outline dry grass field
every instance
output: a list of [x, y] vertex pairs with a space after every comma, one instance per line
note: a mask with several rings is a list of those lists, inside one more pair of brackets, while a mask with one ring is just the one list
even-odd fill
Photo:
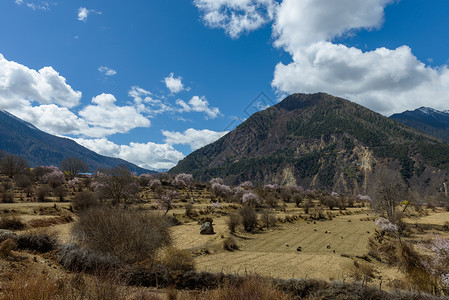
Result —
[[[231, 233], [228, 227], [229, 214], [239, 212], [240, 204], [214, 197], [208, 189], [202, 188], [177, 189], [180, 195], [167, 215], [176, 218], [179, 224], [170, 228], [174, 248], [186, 250], [193, 256], [196, 270], [217, 273], [245, 275], [258, 275], [280, 279], [301, 278], [349, 282], [354, 282], [354, 265], [367, 264], [374, 271], [368, 285], [386, 290], [392, 290], [398, 287], [397, 282], [406, 282], [405, 274], [395, 266], [390, 266], [369, 256], [369, 242], [379, 229], [375, 222], [378, 216], [371, 212], [368, 206], [361, 203], [341, 210], [324, 208], [316, 198], [310, 202], [326, 216], [316, 221], [307, 213], [303, 205], [297, 206], [293, 203], [283, 203], [280, 199], [276, 209], [272, 210], [276, 225], [265, 228], [260, 224], [254, 232], [248, 232], [239, 224], [235, 233]], [[78, 217], [70, 201], [76, 193], [71, 193], [65, 202], [58, 202], [56, 198], [50, 199], [46, 202], [23, 201], [19, 198], [14, 199], [14, 203], [0, 203], [0, 218], [14, 217], [24, 224], [23, 228], [14, 230], [16, 234], [43, 233], [54, 237], [62, 244], [73, 243], [72, 228], [78, 221]], [[56, 261], [54, 252], [40, 254], [33, 251], [16, 251], [15, 262], [0, 259], [0, 285], [14, 279], [13, 274], [45, 274], [54, 278], [64, 278], [69, 275]], [[434, 209], [422, 208], [419, 213], [411, 211], [404, 220], [413, 229], [406, 239], [413, 244], [418, 244], [422, 241], [431, 239], [437, 235], [449, 237], [449, 233], [446, 229], [449, 219], [449, 213], [440, 208]], [[155, 202], [158, 195], [145, 187], [139, 195], [140, 201], [130, 202], [125, 205], [126, 209], [135, 209], [144, 213], [165, 212], [159, 210]], [[203, 218], [212, 218], [215, 233], [210, 235], [199, 234]], [[239, 249], [232, 251], [224, 250], [223, 243], [229, 238], [234, 239]], [[195, 214], [187, 216], [185, 207], [191, 204]], [[126, 287], [126, 292], [131, 294], [141, 290]], [[162, 259], [165, 249], [163, 248], [156, 254]], [[165, 292], [152, 289], [155, 294], [164, 296]], [[265, 208], [260, 208], [257, 211], [260, 219]], [[221, 205], [214, 207], [213, 203], [221, 199]]]

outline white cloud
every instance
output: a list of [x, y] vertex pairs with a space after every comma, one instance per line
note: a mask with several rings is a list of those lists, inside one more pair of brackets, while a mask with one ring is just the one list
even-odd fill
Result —
[[171, 145], [165, 144], [158, 144], [150, 142], [148, 143], [131, 143], [128, 145], [118, 145], [104, 138], [100, 139], [73, 139], [78, 143], [91, 150], [103, 155], [120, 158], [133, 163], [143, 168], [152, 169], [169, 169], [175, 166], [179, 160], [183, 159], [184, 155], [175, 149]]
[[71, 86], [66, 83], [66, 79], [63, 77], [51, 67], [45, 67], [37, 71], [12, 61], [9, 61], [0, 53], [0, 108], [7, 109], [26, 105], [30, 102], [36, 101], [41, 104], [55, 104], [70, 108], [78, 105], [82, 95], [80, 91], [73, 90]]
[[[373, 51], [364, 52], [359, 49], [332, 43], [335, 38], [355, 34], [360, 30], [380, 29], [384, 20], [384, 8], [396, 0], [341, 0], [337, 1], [321, 0], [282, 0], [279, 5], [274, 5], [273, 22], [274, 45], [283, 49], [291, 55], [293, 61], [289, 64], [279, 63], [275, 69], [272, 85], [280, 95], [298, 92], [306, 93], [325, 92], [351, 100], [386, 115], [423, 106], [430, 106], [437, 109], [449, 109], [449, 72], [447, 66], [431, 68], [416, 58], [409, 47], [403, 46], [396, 49], [379, 48]], [[226, 18], [236, 10], [250, 11], [246, 8], [259, 1], [241, 0], [199, 0], [194, 2], [203, 14], [207, 25], [214, 27], [222, 27], [233, 37], [239, 37], [239, 32]], [[217, 22], [207, 22], [208, 15]], [[264, 1], [267, 8], [269, 1]]]
[[325, 42], [314, 44], [306, 48], [298, 49], [293, 58], [293, 62], [287, 65], [279, 63], [276, 67], [272, 84], [278, 90], [289, 93], [301, 92], [308, 93], [322, 91], [352, 100], [369, 108], [386, 115], [426, 105], [439, 109], [449, 109], [449, 71], [446, 66], [436, 69], [427, 67], [414, 56], [409, 47], [403, 46], [393, 50], [381, 48], [368, 52], [363, 52], [358, 49]]
[[295, 52], [299, 47], [306, 46], [316, 42], [329, 41], [336, 37], [344, 35], [351, 31], [364, 28], [369, 29], [378, 28], [382, 25], [384, 16], [384, 7], [395, 0], [341, 0], [337, 1], [321, 0], [283, 0], [278, 8], [275, 21], [273, 27], [273, 35], [276, 37], [275, 46], [282, 47], [291, 53]]
[[312, 0], [284, 0], [279, 7], [277, 17], [273, 27], [273, 34], [276, 39], [274, 45], [283, 48], [292, 55], [293, 62], [287, 64], [279, 63], [275, 69], [272, 84], [280, 93], [290, 93], [301, 92], [305, 93], [324, 92], [349, 99], [385, 115], [419, 107], [425, 105], [440, 109], [449, 109], [449, 96], [446, 91], [449, 87], [449, 72], [446, 66], [435, 68], [428, 67], [416, 58], [409, 47], [405, 46], [394, 49], [379, 48], [373, 51], [364, 52], [359, 49], [331, 43], [332, 39], [353, 32], [354, 30], [380, 28], [383, 22], [385, 6], [395, 1], [390, 0], [371, 0], [367, 1], [345, 0], [338, 1]]
[[[97, 96], [92, 99], [92, 103], [96, 105], [89, 105], [83, 108], [79, 113], [80, 116], [84, 118], [89, 125], [95, 128], [103, 128], [105, 133], [98, 134], [97, 136], [103, 136], [107, 133], [111, 132], [116, 133], [125, 133], [134, 128], [139, 127], [150, 127], [150, 121], [140, 113], [138, 111], [134, 106], [119, 106], [115, 105], [116, 99], [112, 94], [102, 94]], [[94, 131], [89, 134], [89, 136], [96, 136]]]
[[89, 14], [94, 13], [100, 15], [102, 14], [102, 12], [91, 9], [90, 10], [84, 7], [80, 7], [78, 10], [78, 20], [84, 22], [86, 22], [89, 15]]
[[202, 12], [202, 18], [205, 24], [213, 28], [222, 28], [232, 38], [237, 38], [243, 33], [255, 30], [267, 23], [271, 21], [274, 15], [277, 4], [277, 2], [273, 0], [194, 0], [194, 3], [198, 9]]
[[190, 111], [198, 112], [202, 112], [206, 113], [209, 118], [213, 119], [217, 117], [220, 113], [219, 109], [215, 107], [210, 107], [208, 102], [205, 97], [203, 97], [193, 96], [189, 102], [187, 103], [184, 101], [179, 99], [175, 102], [181, 107], [179, 110], [181, 112], [192, 112]]
[[190, 128], [183, 132], [163, 131], [161, 132], [165, 137], [165, 142], [170, 145], [174, 145], [178, 144], [189, 145], [192, 150], [196, 150], [200, 148], [217, 140], [229, 132], [227, 131], [219, 132], [208, 130], [198, 130]]
[[174, 111], [173, 107], [169, 104], [162, 100], [158, 99], [154, 99], [152, 93], [144, 89], [137, 86], [133, 86], [128, 93], [129, 96], [133, 98], [134, 102], [134, 106], [138, 109], [139, 112], [144, 112], [150, 115], [150, 116], [154, 116], [165, 112]]
[[184, 90], [185, 89], [183, 84], [182, 81], [182, 77], [179, 77], [175, 78], [173, 73], [170, 73], [168, 77], [164, 78], [164, 83], [165, 81], [166, 86], [170, 91], [173, 94], [178, 93]]
[[37, 10], [50, 10], [50, 6], [52, 5], [56, 5], [56, 3], [50, 3], [47, 1], [36, 1], [38, 0], [33, 1], [29, 0], [31, 1], [18, 0], [14, 0], [17, 5], [21, 5], [24, 4], [28, 7], [36, 11]]
[[107, 76], [113, 76], [117, 74], [116, 70], [112, 69], [108, 67], [102, 66], [101, 65], [98, 69], [99, 72], [102, 73]]
[[62, 108], [52, 104], [49, 105], [31, 106], [27, 106], [10, 109], [7, 111], [9, 111], [19, 118], [34, 125], [40, 129], [51, 134], [58, 135], [71, 134], [78, 135], [90, 131], [88, 124], [66, 108]]

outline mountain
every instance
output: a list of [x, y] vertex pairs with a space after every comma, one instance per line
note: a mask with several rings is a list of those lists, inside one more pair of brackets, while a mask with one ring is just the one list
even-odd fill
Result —
[[100, 155], [78, 144], [74, 141], [66, 138], [57, 137], [46, 133], [38, 129], [31, 124], [20, 119], [5, 111], [0, 110], [0, 150], [10, 153], [18, 155], [26, 159], [32, 167], [43, 165], [52, 165], [59, 166], [62, 160], [68, 157], [74, 157], [82, 159], [89, 167], [92, 172], [100, 168], [109, 168], [124, 164], [129, 166], [130, 170], [139, 174], [153, 172], [141, 168], [133, 164], [121, 159], [108, 157]]
[[171, 173], [192, 173], [196, 178], [204, 181], [216, 177], [220, 177], [233, 184], [249, 180], [257, 184], [276, 183], [286, 185], [298, 184], [306, 188], [326, 189], [346, 193], [367, 193], [374, 172], [381, 168], [387, 168], [399, 173], [407, 183], [423, 192], [435, 192], [449, 176], [449, 144], [381, 115], [355, 103], [323, 93], [316, 94], [293, 94], [276, 105], [253, 115], [235, 129], [217, 141], [191, 153], [170, 170]]
[[441, 111], [426, 107], [422, 107], [412, 111], [406, 111], [399, 114], [395, 114], [389, 117], [404, 124], [414, 128], [420, 131], [436, 137], [448, 142], [449, 142], [449, 111]]

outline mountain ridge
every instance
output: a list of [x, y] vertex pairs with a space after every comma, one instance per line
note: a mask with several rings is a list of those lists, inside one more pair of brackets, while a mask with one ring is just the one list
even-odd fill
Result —
[[[307, 188], [318, 188], [329, 189], [339, 192], [367, 192], [372, 173], [381, 166], [389, 168], [400, 174], [408, 184], [419, 185], [422, 190], [433, 190], [440, 186], [440, 179], [447, 175], [449, 157], [434, 154], [442, 149], [437, 148], [449, 149], [449, 144], [388, 118], [350, 101], [323, 93], [315, 94], [293, 94], [274, 106], [254, 114], [235, 129], [217, 141], [192, 153], [178, 163], [170, 172], [175, 173], [184, 172], [193, 173], [199, 180], [207, 180], [213, 177], [222, 177], [233, 184], [249, 180], [259, 183], [300, 184]], [[440, 178], [431, 182], [433, 171], [438, 172]], [[426, 187], [425, 181], [431, 177]]]
[[6, 111], [0, 110], [0, 150], [10, 153], [18, 155], [29, 161], [30, 165], [34, 167], [42, 165], [54, 165], [59, 166], [62, 160], [68, 157], [74, 157], [82, 159], [89, 167], [92, 172], [100, 168], [109, 168], [123, 164], [128, 166], [130, 170], [139, 174], [144, 173], [157, 173], [139, 167], [122, 159], [109, 157], [98, 154], [78, 144], [74, 141], [68, 138], [58, 137], [44, 132], [40, 130], [33, 125], [21, 119]]
[[396, 114], [393, 114], [390, 118], [409, 126], [414, 128], [417, 130], [436, 137], [441, 139], [449, 143], [449, 111], [441, 111], [428, 107], [421, 107], [417, 109], [412, 111], [408, 110], [404, 112]]

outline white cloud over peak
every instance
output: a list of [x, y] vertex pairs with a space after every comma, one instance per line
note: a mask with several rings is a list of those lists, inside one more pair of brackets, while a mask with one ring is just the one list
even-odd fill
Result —
[[206, 130], [198, 130], [190, 128], [183, 132], [163, 131], [161, 132], [165, 137], [165, 142], [170, 145], [175, 145], [180, 144], [185, 145], [189, 145], [193, 151], [198, 149], [217, 140], [223, 136], [228, 133], [228, 131], [218, 132], [205, 129]]
[[[449, 109], [449, 71], [446, 65], [435, 68], [427, 66], [416, 57], [408, 46], [402, 46], [395, 49], [378, 48], [372, 51], [366, 51], [341, 44], [332, 43], [335, 39], [355, 34], [361, 30], [380, 29], [383, 23], [385, 6], [398, 1], [392, 0], [340, 0], [336, 1], [322, 0], [283, 0], [274, 6], [272, 34], [275, 46], [283, 49], [291, 55], [293, 62], [286, 64], [279, 62], [275, 69], [272, 85], [280, 95], [299, 92], [304, 93], [324, 92], [349, 99], [385, 115], [415, 109], [420, 106], [430, 106], [437, 109]], [[234, 31], [234, 26], [225, 19], [237, 9], [242, 9], [247, 12], [249, 7], [259, 1], [237, 0], [201, 1], [193, 1], [200, 10], [207, 25], [214, 27], [223, 27], [229, 33]], [[207, 22], [207, 16], [216, 17], [217, 22]], [[269, 1], [262, 1], [267, 8]], [[239, 33], [230, 36], [238, 37]]]
[[174, 108], [168, 103], [163, 100], [157, 99], [154, 98], [152, 93], [144, 89], [137, 86], [132, 86], [128, 94], [134, 101], [134, 105], [138, 110], [140, 112], [144, 112], [151, 116], [154, 116], [166, 112], [174, 111]]
[[107, 76], [113, 76], [117, 74], [116, 70], [110, 68], [105, 66], [100, 66], [98, 69], [99, 72], [102, 73]]
[[4, 56], [0, 54], [0, 107], [6, 109], [16, 107], [18, 104], [25, 105], [29, 102], [37, 102], [41, 104], [55, 104], [70, 108], [78, 105], [82, 95], [80, 91], [73, 90], [71, 86], [66, 83], [66, 79], [63, 77], [51, 67], [45, 67], [37, 71], [12, 61], [8, 61]]
[[187, 103], [184, 101], [179, 99], [175, 102], [181, 107], [179, 110], [181, 112], [192, 112], [190, 111], [199, 112], [205, 112], [208, 117], [209, 118], [213, 119], [220, 115], [220, 111], [218, 108], [214, 107], [210, 107], [208, 102], [205, 97], [193, 96], [189, 102]]
[[100, 154], [112, 157], [122, 158], [139, 166], [140, 167], [148, 169], [169, 169], [175, 166], [179, 160], [183, 159], [184, 155], [175, 149], [170, 145], [166, 144], [146, 143], [131, 143], [128, 145], [118, 145], [105, 138], [97, 139], [85, 139], [79, 138], [74, 140], [85, 147]]
[[203, 20], [205, 24], [213, 28], [222, 28], [232, 38], [237, 38], [243, 33], [253, 31], [259, 28], [272, 20], [274, 16], [277, 5], [277, 2], [273, 0], [193, 0], [196, 7], [201, 11]]
[[89, 14], [94, 13], [100, 15], [102, 14], [102, 12], [91, 9], [87, 9], [86, 7], [80, 7], [78, 10], [78, 20], [84, 22], [86, 22], [89, 15]]
[[184, 85], [182, 82], [182, 77], [174, 77], [174, 73], [170, 73], [164, 80], [166, 86], [170, 91], [173, 94], [175, 94], [185, 90]]

